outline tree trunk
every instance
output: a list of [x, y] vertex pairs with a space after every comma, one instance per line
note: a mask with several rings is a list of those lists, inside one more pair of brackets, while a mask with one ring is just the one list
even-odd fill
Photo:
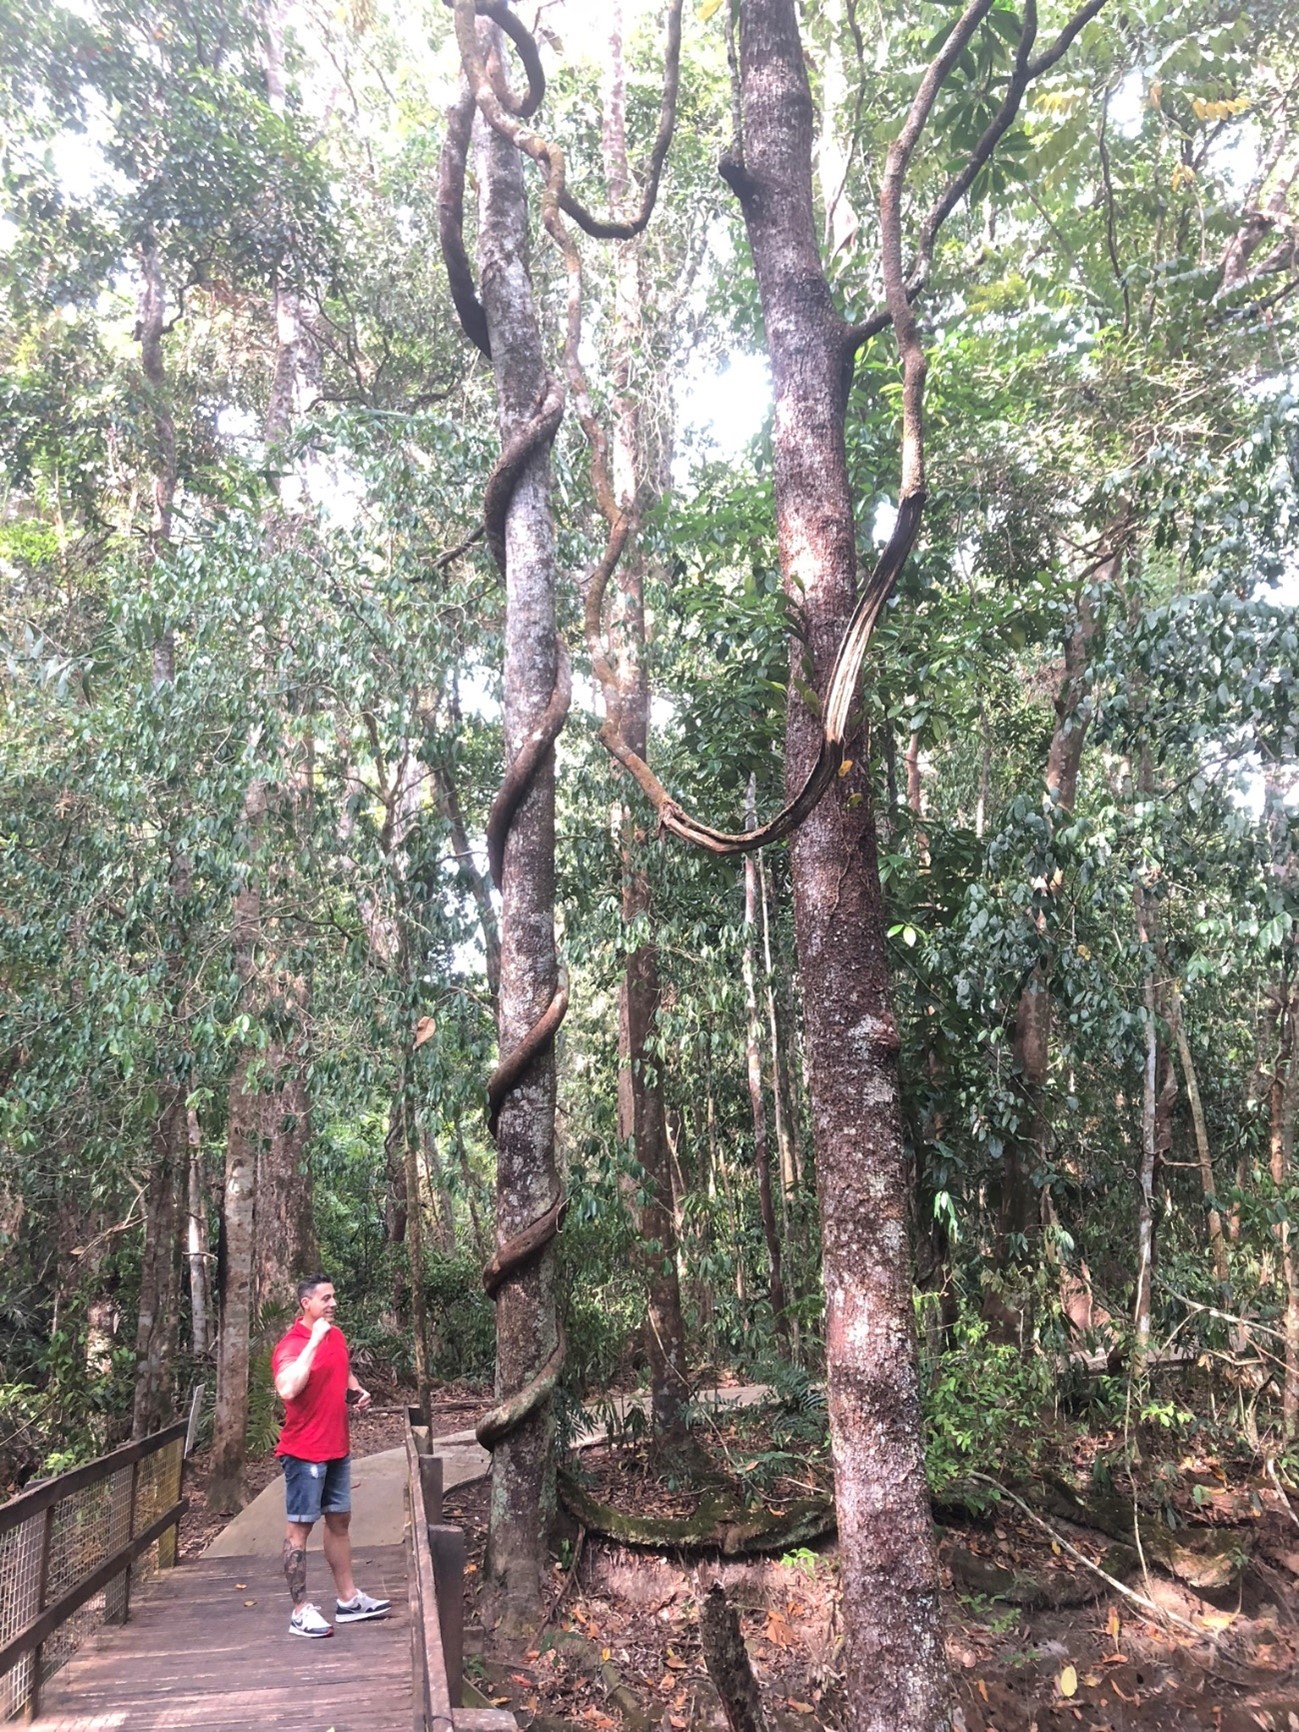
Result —
[[1148, 1357], [1151, 1326], [1155, 1231], [1154, 1205], [1157, 1162], [1157, 1076], [1159, 1049], [1154, 982], [1148, 975], [1143, 991], [1145, 1010], [1145, 1051], [1142, 1078], [1141, 1132], [1138, 1178], [1138, 1217], [1136, 1291], [1134, 1306], [1135, 1347], [1134, 1352], [1134, 1372], [1139, 1376], [1144, 1374]]
[[[1276, 1058], [1269, 1093], [1269, 1146], [1271, 1177], [1279, 1195], [1287, 1191], [1292, 1181], [1296, 1108], [1299, 1104], [1299, 1067], [1296, 1063], [1296, 1021], [1299, 1016], [1299, 989], [1292, 987], [1283, 1001], [1278, 1018]], [[1284, 1215], [1275, 1228], [1286, 1300], [1285, 1321], [1285, 1369], [1283, 1391], [1283, 1431], [1287, 1443], [1293, 1442], [1299, 1429], [1299, 1261], [1294, 1224]]]
[[[946, 1723], [947, 1683], [931, 1513], [924, 1469], [907, 1230], [907, 1187], [897, 1081], [898, 1035], [888, 994], [884, 913], [878, 875], [870, 775], [859, 760], [837, 779], [791, 841], [798, 962], [807, 990], [805, 1013], [827, 1305], [827, 1389], [839, 1524], [848, 1714], [856, 1732], [930, 1732]], [[786, 740], [787, 788], [800, 788], [820, 746], [821, 722], [800, 697], [809, 652], [812, 684], [822, 692], [856, 596], [857, 556], [844, 441], [845, 344], [819, 258], [811, 192], [812, 106], [793, 0], [751, 0], [739, 11], [744, 161], [732, 180], [740, 191], [766, 325], [775, 401], [773, 441], [778, 541], [785, 589], [805, 620], [808, 642], [793, 644]]]
[[[169, 1418], [170, 1369], [175, 1347], [178, 1316], [177, 1238], [179, 1223], [179, 1189], [186, 1162], [184, 1065], [176, 1054], [160, 1062], [159, 1095], [162, 1102], [152, 1134], [152, 1161], [146, 1205], [132, 1435], [142, 1437]], [[146, 590], [155, 566], [169, 543], [178, 471], [175, 425], [170, 403], [163, 348], [166, 319], [166, 296], [160, 251], [151, 235], [141, 247], [136, 331], [151, 413], [155, 445], [151, 519], [147, 533], [142, 574]], [[169, 871], [173, 905], [168, 942], [167, 979], [171, 1026], [184, 1029], [187, 986], [184, 907], [190, 890], [190, 864], [182, 852], [172, 848]], [[152, 646], [152, 681], [155, 693], [175, 680], [175, 649], [173, 628], [165, 622]]]
[[277, 1024], [297, 1025], [288, 1042], [273, 1042], [264, 1057], [263, 1135], [258, 1148], [257, 1201], [255, 1228], [255, 1305], [259, 1314], [278, 1312], [290, 1317], [295, 1308], [297, 1281], [313, 1270], [318, 1259], [313, 1228], [309, 1152], [311, 1138], [310, 1105], [305, 1069], [307, 1061], [304, 1004], [307, 987], [302, 979], [283, 976], [274, 984], [280, 1002], [270, 1011]]
[[187, 1113], [188, 1162], [187, 1167], [187, 1256], [190, 1290], [192, 1350], [197, 1358], [207, 1354], [210, 1343], [211, 1317], [207, 1202], [200, 1126], [196, 1110], [190, 1108]]
[[772, 956], [767, 875], [763, 858], [760, 852], [757, 859], [759, 900], [761, 910], [765, 992], [771, 1060], [773, 1108], [781, 1177], [782, 1231], [787, 1243], [789, 1236], [789, 1206], [791, 1195], [800, 1186], [802, 1178], [797, 1139], [792, 1121], [789, 1086], [784, 1045], [780, 1039]]
[[431, 1400], [428, 1358], [428, 1339], [424, 1284], [423, 1215], [418, 1159], [419, 1137], [409, 1079], [403, 1072], [401, 1122], [403, 1129], [404, 1172], [406, 1207], [408, 1271], [410, 1284], [414, 1369], [418, 1404], [424, 1425], [431, 1425]]
[[180, 1184], [187, 1162], [184, 1096], [174, 1087], [154, 1127], [149, 1185], [146, 1199], [136, 1346], [136, 1363], [131, 1436], [141, 1438], [160, 1428], [171, 1418], [171, 1364], [177, 1337], [179, 1289], [178, 1246]]
[[[228, 1096], [225, 1183], [222, 1204], [221, 1298], [212, 1463], [213, 1507], [236, 1509], [242, 1506], [249, 1393], [250, 1333], [257, 1300], [257, 1193], [267, 1112], [263, 1058], [254, 1050], [245, 1049], [236, 1063]], [[233, 904], [232, 943], [234, 970], [242, 984], [241, 1004], [249, 1014], [257, 1010], [257, 953], [261, 937], [263, 842], [267, 803], [266, 783], [254, 776], [245, 793], [243, 819], [246, 874]]]
[[[671, 1167], [667, 1143], [661, 1057], [653, 1050], [660, 1003], [660, 982], [649, 881], [645, 867], [646, 833], [625, 804], [620, 813], [621, 912], [624, 930], [635, 925], [647, 931], [646, 940], [628, 951], [620, 992], [618, 1108], [619, 1138], [632, 1146], [642, 1175], [633, 1207], [645, 1274], [647, 1301], [646, 1348], [651, 1370], [651, 1421], [656, 1438], [671, 1445], [685, 1436], [684, 1410], [689, 1395]], [[643, 345], [639, 240], [615, 244], [615, 311], [611, 368], [613, 388], [613, 487], [618, 506], [634, 522], [657, 490], [652, 480], [641, 475], [640, 398], [631, 386], [636, 358]], [[644, 558], [633, 537], [616, 570], [611, 634], [621, 735], [642, 760], [648, 757], [650, 693], [645, 664]], [[603, 153], [611, 210], [621, 211], [630, 185], [626, 145], [622, 5], [614, 0], [607, 31], [608, 55], [603, 94]]]
[[[530, 423], [547, 378], [528, 268], [528, 223], [521, 163], [514, 144], [477, 122], [480, 278], [490, 337], [502, 446]], [[559, 977], [554, 931], [555, 780], [552, 748], [531, 778], [504, 839], [501, 893], [498, 1034], [502, 1056], [515, 1053], [556, 998]], [[559, 674], [555, 632], [555, 570], [548, 448], [539, 447], [527, 460], [510, 500], [505, 525], [506, 591], [504, 690], [506, 764], [519, 760], [551, 701]], [[490, 1526], [484, 1569], [485, 1615], [506, 1637], [535, 1631], [541, 1618], [546, 1536], [555, 1510], [554, 1410], [547, 1392], [496, 1442], [493, 1451]], [[496, 1236], [498, 1252], [551, 1210], [560, 1196], [554, 1141], [556, 1083], [554, 1046], [545, 1044], [502, 1099], [497, 1122]], [[553, 1244], [507, 1278], [497, 1294], [496, 1393], [502, 1404], [543, 1383], [545, 1370], [561, 1353]]]
[[1216, 1188], [1207, 1127], [1198, 1085], [1198, 1079], [1185, 1026], [1180, 995], [1176, 983], [1170, 980], [1165, 997], [1166, 1017], [1176, 1045], [1191, 1114], [1203, 1195], [1205, 1201], [1208, 1238], [1222, 1305], [1227, 1309], [1234, 1308], [1226, 1236], [1221, 1214], [1216, 1204]]
[[[1043, 908], [1036, 920], [1044, 953], [1037, 956], [1021, 991], [1014, 1024], [1013, 1055], [1023, 1114], [1023, 1133], [1007, 1142], [999, 1219], [999, 1263], [1031, 1259], [1041, 1223], [1036, 1179], [1046, 1169], [1051, 1128], [1044, 1104], [1049, 1075], [1052, 1010], [1049, 948], [1052, 936], [1048, 911]], [[1047, 819], [1053, 826], [1059, 814], [1071, 814], [1075, 805], [1082, 754], [1091, 713], [1086, 687], [1089, 656], [1097, 625], [1094, 588], [1115, 583], [1123, 558], [1116, 552], [1080, 590], [1064, 645], [1064, 674], [1055, 699], [1056, 721], [1049, 747], [1044, 779]]]
[[223, 1230], [222, 1289], [211, 1473], [207, 1495], [210, 1507], [224, 1512], [242, 1508], [249, 1397], [250, 1336], [252, 1319], [257, 1155], [262, 1129], [262, 1110], [259, 1090], [249, 1087], [248, 1069], [255, 1061], [246, 1055], [240, 1060], [232, 1090], [227, 1136], [226, 1178], [222, 1212]]
[[[773, 1201], [770, 1157], [762, 1067], [762, 1030], [759, 1016], [755, 979], [755, 961], [758, 903], [758, 858], [752, 854], [744, 855], [745, 912], [744, 919], [745, 940], [742, 968], [746, 1007], [746, 1067], [761, 1218], [769, 1263], [769, 1298], [774, 1326], [785, 1347], [789, 1348], [789, 1328], [782, 1274], [782, 1250]], [[756, 822], [756, 799], [755, 778], [749, 778], [745, 820], [751, 828]]]

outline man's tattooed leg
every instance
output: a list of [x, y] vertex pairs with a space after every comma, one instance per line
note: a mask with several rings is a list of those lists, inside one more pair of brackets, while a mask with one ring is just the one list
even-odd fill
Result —
[[286, 1538], [283, 1545], [283, 1568], [295, 1608], [306, 1600], [306, 1549]]

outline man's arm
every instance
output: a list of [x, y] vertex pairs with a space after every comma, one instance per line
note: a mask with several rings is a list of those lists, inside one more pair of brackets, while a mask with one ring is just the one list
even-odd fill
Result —
[[319, 1344], [332, 1326], [323, 1318], [316, 1321], [306, 1346], [296, 1358], [284, 1366], [276, 1376], [274, 1382], [276, 1393], [286, 1402], [299, 1396], [306, 1386]]

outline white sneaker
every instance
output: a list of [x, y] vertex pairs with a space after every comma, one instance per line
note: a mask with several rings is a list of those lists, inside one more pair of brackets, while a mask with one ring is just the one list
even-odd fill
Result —
[[307, 1602], [297, 1607], [292, 1614], [289, 1628], [291, 1634], [313, 1638], [333, 1637], [334, 1631], [315, 1604]]
[[336, 1601], [336, 1622], [342, 1623], [387, 1617], [390, 1607], [390, 1600], [373, 1598], [358, 1590], [350, 1602]]

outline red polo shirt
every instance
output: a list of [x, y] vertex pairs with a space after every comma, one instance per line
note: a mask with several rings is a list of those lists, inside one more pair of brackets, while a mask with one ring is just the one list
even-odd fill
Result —
[[[275, 1452], [315, 1463], [335, 1460], [349, 1455], [350, 1448], [346, 1398], [350, 1369], [349, 1353], [344, 1335], [333, 1326], [318, 1344], [306, 1384], [299, 1395], [285, 1403], [286, 1415]], [[303, 1352], [312, 1332], [300, 1316], [277, 1344], [272, 1354], [272, 1381]]]

